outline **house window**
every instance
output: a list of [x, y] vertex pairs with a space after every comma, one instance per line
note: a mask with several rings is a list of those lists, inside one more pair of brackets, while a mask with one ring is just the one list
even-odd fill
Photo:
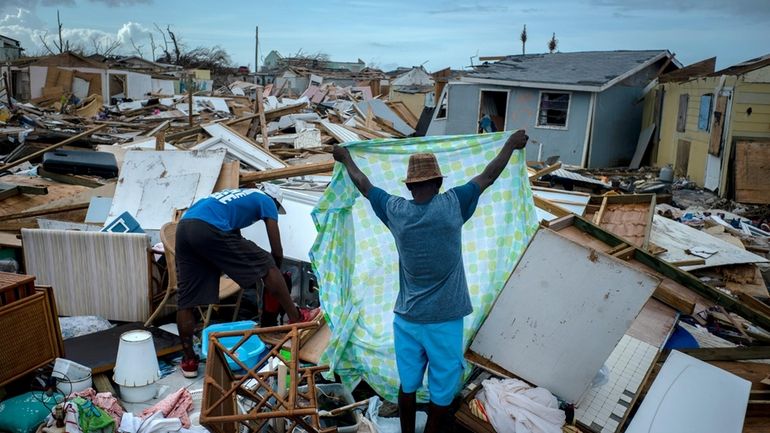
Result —
[[538, 114], [536, 126], [541, 127], [561, 128], [566, 129], [569, 109], [570, 93], [545, 92], [541, 92], [538, 110]]
[[437, 109], [436, 119], [446, 119], [447, 115], [448, 107], [448, 89], [446, 89], [441, 96], [440, 102]]
[[698, 129], [702, 131], [709, 131], [710, 122], [710, 118], [712, 106], [713, 94], [706, 94], [701, 96], [698, 119]]

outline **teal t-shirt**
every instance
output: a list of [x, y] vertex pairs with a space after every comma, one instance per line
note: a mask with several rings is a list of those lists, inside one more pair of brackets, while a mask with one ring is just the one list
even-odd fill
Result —
[[379, 188], [371, 187], [368, 197], [375, 213], [389, 229], [394, 237], [399, 256], [399, 291], [395, 305], [394, 312], [409, 322], [434, 323], [456, 320], [472, 313], [472, 307], [468, 291], [462, 256], [462, 225], [473, 215], [480, 195], [480, 188], [475, 182], [469, 182], [464, 185], [450, 189], [433, 197], [429, 202], [419, 203], [389, 194]]

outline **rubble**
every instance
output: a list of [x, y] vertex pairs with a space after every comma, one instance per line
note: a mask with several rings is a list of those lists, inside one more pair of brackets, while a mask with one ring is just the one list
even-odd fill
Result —
[[[320, 283], [308, 255], [318, 235], [313, 212], [333, 173], [332, 145], [416, 136], [427, 110], [415, 114], [413, 94], [425, 94], [431, 81], [415, 67], [384, 92], [381, 72], [365, 69], [350, 73], [328, 70], [320, 81], [313, 66], [292, 64], [275, 83], [264, 86], [238, 80], [212, 90], [179, 92], [173, 84], [158, 83], [158, 91], [132, 98], [82, 92], [83, 82], [97, 77], [49, 62], [52, 75], [38, 96], [21, 102], [0, 91], [0, 269], [34, 275], [36, 283], [21, 291], [17, 279], [0, 279], [0, 339], [28, 362], [0, 359], [0, 385], [41, 374], [56, 357], [65, 357], [89, 367], [94, 375], [94, 388], [119, 396], [106, 374], [113, 368], [119, 334], [134, 329], [150, 329], [156, 341], [156, 356], [163, 358], [180, 350], [174, 329], [148, 326], [168, 312], [166, 264], [159, 231], [200, 197], [225, 189], [271, 181], [283, 188], [288, 214], [280, 220], [288, 265], [293, 268], [295, 293], [301, 304], [317, 306]], [[475, 366], [458, 403], [457, 422], [472, 432], [494, 431], [484, 414], [483, 401], [475, 398], [486, 379], [523, 379], [554, 394], [568, 422], [565, 431], [599, 433], [648, 428], [651, 404], [672, 412], [672, 402], [660, 393], [684, 365], [699, 370], [704, 396], [718, 379], [731, 383], [729, 427], [766, 421], [770, 352], [770, 208], [723, 199], [685, 178], [666, 179], [656, 167], [581, 170], [555, 159], [528, 162], [528, 184], [541, 226], [513, 269], [495, 270], [512, 276], [472, 340], [467, 357]], [[257, 367], [234, 373], [224, 361], [237, 350], [215, 342], [204, 380], [191, 389], [189, 411], [197, 410], [212, 431], [235, 432], [235, 421], [242, 421], [250, 431], [285, 421], [312, 431], [324, 431], [314, 374], [325, 371], [323, 351], [336, 336], [330, 323], [318, 322], [310, 333], [295, 326], [226, 334], [241, 337], [260, 335], [270, 348]], [[62, 341], [57, 315], [96, 316], [124, 324]], [[523, 321], [529, 310], [540, 330], [507, 320], [516, 307]], [[689, 415], [669, 414], [686, 425], [705, 411], [687, 406]], [[263, 246], [267, 241], [262, 232], [246, 228], [243, 235]], [[702, 401], [690, 390], [673, 403]], [[326, 414], [355, 408], [348, 402]], [[682, 332], [691, 338], [689, 345], [678, 343]], [[253, 409], [248, 415], [237, 411], [244, 403]], [[17, 339], [22, 330], [35, 341]], [[599, 370], [606, 372], [605, 383], [596, 378]], [[302, 89], [296, 76], [309, 79]], [[175, 383], [164, 395], [178, 392]], [[435, 84], [447, 82], [434, 74]]]

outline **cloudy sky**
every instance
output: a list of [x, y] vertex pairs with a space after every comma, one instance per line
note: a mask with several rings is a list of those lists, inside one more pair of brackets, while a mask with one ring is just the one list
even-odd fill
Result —
[[145, 57], [151, 57], [151, 32], [157, 44], [163, 43], [155, 27], [171, 26], [186, 47], [221, 45], [228, 51], [236, 64], [254, 66], [254, 27], [260, 26], [260, 56], [274, 49], [285, 55], [298, 52], [328, 54], [335, 60], [354, 61], [359, 58], [382, 69], [423, 64], [429, 71], [448, 67], [461, 68], [470, 65], [474, 56], [489, 56], [520, 53], [519, 33], [525, 23], [528, 30], [527, 52], [544, 52], [552, 31], [556, 33], [560, 51], [635, 49], [670, 49], [684, 65], [715, 55], [720, 68], [770, 52], [770, 0], [552, 0], [524, 1], [386, 0], [314, 0], [190, 2], [186, 0], [0, 0], [0, 33], [21, 41], [29, 55], [44, 53], [40, 39], [56, 34], [56, 13], [58, 8], [64, 28], [64, 36], [71, 44], [88, 48], [115, 40], [120, 42], [119, 52], [135, 54], [134, 44]]

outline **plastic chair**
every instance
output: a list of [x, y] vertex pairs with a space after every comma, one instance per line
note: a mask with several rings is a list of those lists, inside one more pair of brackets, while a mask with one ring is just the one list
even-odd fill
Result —
[[[149, 317], [143, 326], [150, 326], [160, 313], [163, 308], [167, 306], [176, 306], [169, 303], [170, 297], [177, 293], [177, 277], [175, 259], [176, 230], [177, 226], [176, 222], [165, 223], [161, 228], [160, 233], [161, 241], [164, 247], [164, 254], [166, 259], [167, 265], [168, 282], [166, 288], [165, 295], [150, 317]], [[203, 318], [203, 328], [207, 327], [209, 323], [213, 309], [216, 307], [234, 307], [232, 321], [236, 320], [240, 307], [243, 294], [243, 289], [235, 282], [232, 279], [222, 276], [219, 283], [219, 297], [220, 303], [216, 304], [209, 304], [204, 314], [202, 307], [198, 307], [200, 313]], [[237, 296], [235, 303], [227, 304], [220, 302], [233, 296]]]

